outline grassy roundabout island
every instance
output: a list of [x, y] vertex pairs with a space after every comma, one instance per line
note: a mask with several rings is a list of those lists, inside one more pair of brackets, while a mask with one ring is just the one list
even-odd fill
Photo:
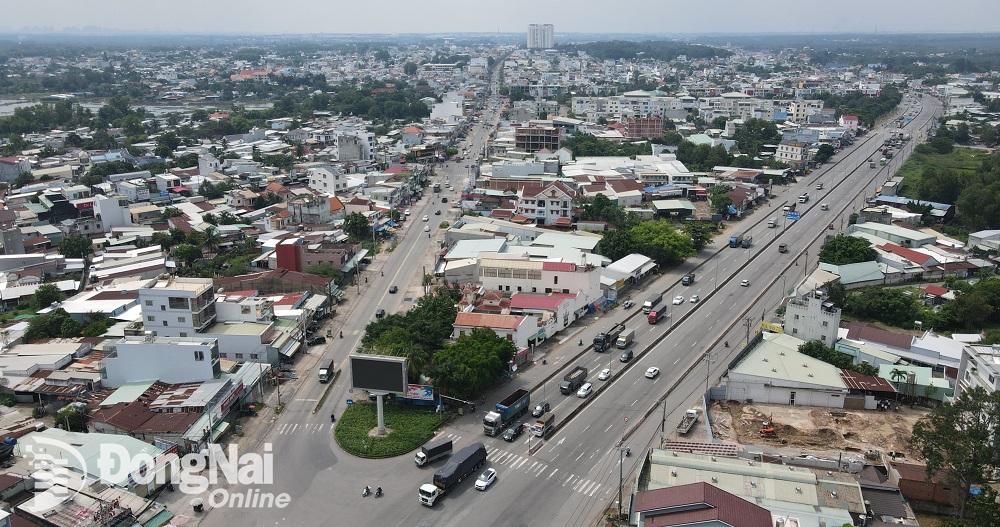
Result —
[[335, 429], [335, 437], [338, 444], [346, 451], [356, 456], [366, 458], [384, 458], [398, 456], [414, 450], [434, 436], [434, 431], [446, 422], [451, 416], [447, 413], [436, 413], [432, 410], [410, 407], [387, 402], [384, 407], [385, 423], [389, 435], [383, 437], [375, 437], [374, 432], [376, 425], [376, 405], [372, 403], [357, 403], [352, 405], [338, 418]]

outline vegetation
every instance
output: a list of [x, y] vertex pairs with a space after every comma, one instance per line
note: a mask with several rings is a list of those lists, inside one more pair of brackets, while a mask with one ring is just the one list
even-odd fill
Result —
[[826, 263], [837, 265], [842, 265], [876, 260], [878, 254], [869, 241], [863, 238], [840, 234], [827, 241], [822, 247], [819, 256], [819, 261]]
[[368, 353], [408, 357], [410, 366], [410, 379], [415, 382], [419, 380], [420, 375], [430, 373], [435, 353], [442, 348], [452, 333], [455, 316], [457, 311], [455, 305], [456, 299], [451, 291], [440, 289], [431, 294], [421, 297], [413, 308], [403, 313], [390, 314], [381, 319], [371, 322], [366, 328], [366, 333], [362, 340], [362, 346]]
[[87, 236], [73, 234], [65, 236], [60, 243], [59, 248], [59, 253], [68, 258], [84, 258], [90, 255], [93, 250], [93, 245], [91, 240]]
[[921, 144], [900, 170], [905, 179], [902, 195], [925, 200], [956, 204], [958, 212], [958, 222], [970, 231], [1000, 226], [1000, 153], [986, 154], [976, 150], [957, 148], [943, 152]]
[[650, 144], [644, 141], [640, 142], [630, 142], [616, 143], [611, 141], [599, 139], [592, 135], [583, 133], [578, 133], [563, 139], [560, 145], [572, 151], [574, 157], [601, 156], [622, 156], [634, 158], [638, 155], [650, 155], [652, 151]]
[[608, 231], [597, 245], [597, 252], [613, 260], [619, 259], [629, 254], [636, 253], [648, 256], [662, 266], [678, 264], [686, 258], [696, 254], [696, 248], [691, 236], [684, 232], [678, 230], [666, 220], [650, 220], [640, 222], [626, 229], [620, 229]]
[[920, 310], [912, 292], [897, 288], [890, 288], [874, 287], [851, 292], [847, 297], [844, 309], [848, 314], [865, 319], [877, 320], [887, 324], [899, 327], [912, 327], [913, 321], [918, 320]]
[[626, 228], [638, 222], [638, 217], [634, 214], [627, 214], [623, 208], [603, 194], [598, 194], [591, 198], [582, 198], [577, 202], [582, 208], [581, 219], [588, 221], [601, 221], [607, 223], [609, 227], [615, 229]]
[[452, 395], [464, 399], [472, 399], [480, 395], [493, 385], [507, 373], [509, 364], [516, 351], [514, 344], [500, 337], [490, 329], [476, 328], [470, 334], [461, 336], [452, 344], [446, 347], [434, 356], [434, 377], [437, 385]]
[[832, 365], [840, 369], [855, 371], [862, 374], [874, 376], [878, 374], [878, 369], [870, 364], [854, 364], [851, 356], [838, 352], [832, 348], [826, 346], [821, 342], [817, 340], [807, 342], [799, 346], [798, 350], [799, 352]]
[[852, 92], [842, 95], [836, 95], [825, 93], [818, 97], [824, 101], [826, 107], [831, 107], [835, 109], [838, 115], [857, 115], [862, 124], [871, 127], [877, 119], [892, 112], [902, 100], [902, 95], [898, 89], [891, 85], [884, 85], [878, 97], [870, 97], [859, 92]]
[[734, 136], [740, 151], [751, 156], [755, 156], [765, 144], [776, 144], [781, 141], [781, 134], [778, 130], [775, 122], [764, 119], [751, 118], [741, 125], [737, 127]]
[[819, 147], [814, 159], [818, 164], [823, 164], [830, 160], [835, 153], [835, 149], [832, 145], [828, 144], [824, 144]]
[[111, 324], [111, 321], [102, 315], [93, 313], [89, 316], [87, 322], [82, 324], [72, 319], [65, 310], [58, 308], [49, 313], [36, 316], [29, 321], [29, 325], [23, 338], [28, 342], [49, 338], [68, 338], [84, 336], [98, 336], [104, 333]]
[[64, 298], [63, 293], [53, 284], [47, 283], [45, 284], [41, 284], [36, 290], [34, 294], [32, 303], [35, 309], [43, 309], [50, 306], [55, 302], [60, 301]]
[[970, 504], [970, 489], [974, 484], [988, 488], [994, 474], [1000, 467], [1000, 458], [996, 454], [1000, 449], [1000, 392], [987, 392], [979, 386], [971, 390], [964, 390], [953, 402], [944, 404], [932, 410], [930, 414], [918, 421], [914, 427], [911, 441], [925, 459], [928, 477], [942, 471], [946, 481], [959, 489], [958, 518], [966, 521], [957, 525], [995, 525], [1000, 512], [994, 500], [989, 499]]
[[367, 217], [359, 212], [355, 212], [348, 215], [345, 219], [343, 226], [345, 232], [354, 243], [367, 240], [372, 237], [372, 227]]
[[614, 40], [559, 46], [561, 50], [570, 53], [582, 51], [598, 59], [607, 60], [645, 58], [668, 61], [683, 55], [691, 59], [726, 57], [732, 54], [724, 49], [694, 44], [689, 44], [676, 41], [649, 41], [641, 42]]
[[384, 405], [385, 426], [390, 430], [386, 437], [374, 437], [368, 434], [377, 426], [376, 404], [368, 403], [355, 403], [347, 408], [337, 422], [334, 435], [339, 446], [353, 455], [365, 458], [386, 458], [401, 455], [416, 449], [434, 436], [435, 430], [441, 426], [450, 418], [449, 414], [407, 407], [398, 404], [390, 403]]
[[733, 202], [729, 195], [731, 189], [727, 186], [723, 184], [719, 184], [712, 186], [709, 192], [709, 198], [713, 211], [720, 214], [727, 214], [729, 208]]

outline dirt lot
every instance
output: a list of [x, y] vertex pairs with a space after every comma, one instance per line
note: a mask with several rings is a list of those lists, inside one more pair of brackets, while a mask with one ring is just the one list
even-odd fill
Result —
[[[745, 404], [730, 402], [714, 402], [711, 409], [715, 437], [722, 440], [744, 444], [758, 444], [769, 445], [778, 449], [782, 448], [855, 452], [862, 454], [869, 450], [892, 451], [903, 453], [908, 460], [915, 461], [919, 459], [909, 446], [912, 427], [920, 417], [926, 414], [926, 410], [903, 407], [897, 412], [886, 412], [862, 410], [836, 411], [839, 415], [832, 415], [831, 409], [812, 407], [794, 407], [779, 405]], [[762, 424], [769, 421], [773, 424], [774, 435], [769, 437], [761, 436]]]

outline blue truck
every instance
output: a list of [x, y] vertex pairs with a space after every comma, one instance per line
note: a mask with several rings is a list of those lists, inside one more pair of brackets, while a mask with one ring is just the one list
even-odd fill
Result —
[[742, 246], [743, 241], [744, 237], [741, 233], [737, 235], [731, 235], [729, 242], [729, 247], [733, 248], [737, 248]]
[[524, 389], [518, 389], [509, 396], [496, 404], [494, 410], [487, 413], [483, 420], [484, 432], [490, 436], [495, 436], [520, 416], [527, 412], [530, 401], [529, 392]]

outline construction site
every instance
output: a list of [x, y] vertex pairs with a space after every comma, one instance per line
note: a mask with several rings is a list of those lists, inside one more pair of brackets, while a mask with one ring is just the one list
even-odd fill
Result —
[[805, 451], [818, 454], [832, 455], [838, 452], [864, 454], [875, 451], [918, 462], [920, 457], [910, 446], [911, 432], [915, 423], [927, 413], [926, 409], [901, 406], [898, 410], [883, 411], [871, 410], [848, 410], [813, 407], [757, 404], [745, 404], [734, 401], [715, 401], [711, 406], [710, 412], [714, 437], [719, 440], [746, 445], [769, 446], [774, 452], [789, 455], [797, 455]]

